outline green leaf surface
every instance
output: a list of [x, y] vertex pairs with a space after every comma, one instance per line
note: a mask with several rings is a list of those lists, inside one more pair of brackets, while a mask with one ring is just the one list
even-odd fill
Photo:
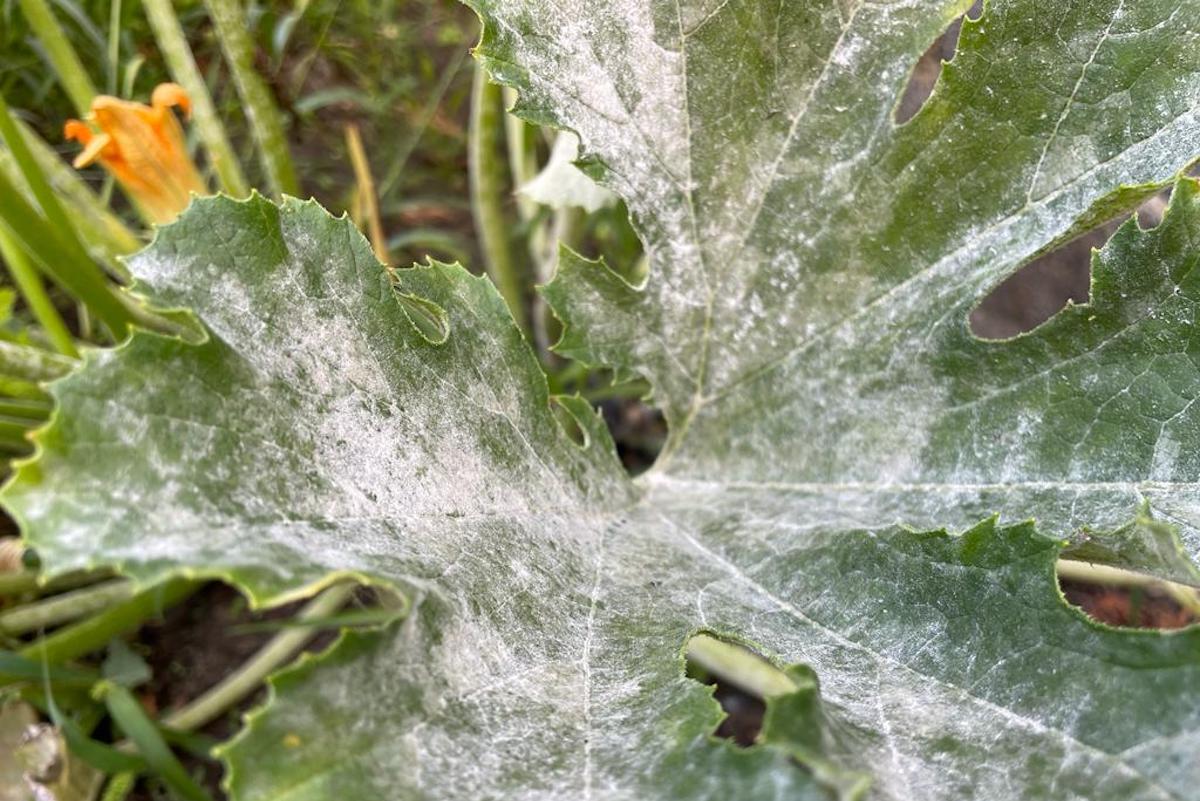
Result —
[[[1167, 185], [1193, 159], [1200, 104], [1200, 5], [1189, 2], [994, 2], [964, 27], [959, 53], [926, 106], [902, 127], [891, 116], [911, 65], [967, 2], [832, 3], [477, 0], [486, 28], [480, 55], [494, 75], [520, 89], [523, 115], [579, 132], [592, 172], [630, 204], [652, 261], [646, 285], [633, 288], [604, 266], [566, 254], [546, 295], [567, 324], [564, 353], [648, 377], [672, 427], [666, 455], [636, 483], [621, 473], [601, 421], [578, 400], [562, 401], [586, 435], [581, 448], [558, 425], [537, 363], [490, 283], [443, 264], [387, 273], [351, 224], [300, 202], [200, 200], [129, 265], [154, 303], [194, 309], [211, 334], [201, 346], [141, 333], [52, 386], [61, 410], [3, 497], [52, 573], [104, 562], [148, 583], [181, 571], [233, 579], [257, 602], [279, 602], [346, 574], [396, 586], [413, 598], [412, 614], [388, 633], [354, 633], [274, 680], [273, 700], [226, 751], [234, 799], [818, 799], [1193, 799], [1200, 779], [1200, 629], [1171, 634], [1109, 630], [1066, 606], [1054, 583], [1054, 564], [1069, 539], [1099, 561], [1190, 578], [1199, 542], [1200, 423], [1194, 329], [1200, 189], [1180, 179], [1164, 222], [1151, 232], [1127, 222], [1096, 259], [1091, 299], [1015, 341], [983, 342], [969, 334], [966, 315], [986, 292], [1027, 260]], [[683, 647], [697, 630], [745, 641], [787, 668], [797, 691], [770, 699], [761, 745], [746, 751], [710, 737], [720, 713], [707, 688], [684, 676]]]

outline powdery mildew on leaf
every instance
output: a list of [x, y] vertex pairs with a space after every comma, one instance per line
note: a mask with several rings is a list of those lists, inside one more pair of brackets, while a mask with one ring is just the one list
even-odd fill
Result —
[[[967, 313], [984, 293], [1033, 254], [1135, 204], [1192, 160], [1200, 94], [1200, 5], [1190, 2], [994, 2], [964, 27], [958, 55], [922, 112], [898, 128], [891, 113], [911, 64], [967, 2], [865, 2], [476, 0], [487, 29], [480, 54], [495, 76], [520, 88], [522, 114], [572, 130], [634, 213], [653, 262], [645, 287], [630, 287], [603, 266], [566, 254], [547, 296], [568, 324], [564, 352], [649, 376], [672, 425], [668, 454], [650, 475], [631, 483], [620, 472], [601, 424], [579, 402], [570, 405], [590, 439], [581, 450], [556, 426], [537, 366], [490, 284], [442, 265], [385, 274], [353, 227], [303, 203], [201, 201], [130, 265], [156, 302], [193, 308], [212, 334], [199, 348], [143, 334], [53, 387], [63, 409], [3, 498], [53, 571], [100, 559], [150, 581], [182, 567], [229, 577], [266, 602], [340, 571], [394, 584], [414, 597], [414, 614], [393, 632], [353, 636], [277, 680], [277, 696], [227, 751], [235, 799], [797, 799], [852, 795], [864, 775], [876, 799], [1178, 799], [1195, 797], [1200, 726], [1200, 631], [1124, 633], [1090, 623], [1062, 602], [1052, 575], [1064, 538], [1089, 530], [1102, 557], [1193, 575], [1172, 553], [1179, 532], [1196, 553], [1199, 426], [1194, 338], [1198, 188], [1183, 178], [1158, 229], [1121, 228], [1096, 262], [1092, 299], [1018, 340], [982, 343], [967, 332]], [[705, 688], [684, 677], [680, 647], [700, 628], [749, 639], [784, 663], [808, 664], [820, 682], [820, 703], [778, 698], [771, 707], [800, 717], [791, 731], [768, 728], [761, 747], [743, 751], [709, 737], [719, 715]], [[422, 312], [438, 318], [444, 338], [412, 324]]]

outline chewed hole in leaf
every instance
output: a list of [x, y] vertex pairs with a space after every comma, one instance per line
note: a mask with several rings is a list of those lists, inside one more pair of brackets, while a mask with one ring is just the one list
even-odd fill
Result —
[[[911, 73], [895, 112], [895, 123], [900, 126], [912, 119], [924, 105], [932, 93], [942, 69], [943, 63], [952, 59], [955, 53], [963, 20], [960, 16], [941, 34], [918, 60]], [[977, 0], [965, 16], [974, 20], [979, 18], [983, 10], [983, 0]]]
[[1059, 586], [1068, 602], [1096, 621], [1115, 627], [1169, 630], [1179, 629], [1200, 622], [1200, 597], [1194, 589], [1162, 582], [1124, 583], [1113, 581], [1088, 581], [1059, 572]]
[[969, 319], [972, 333], [984, 339], [1007, 339], [1032, 330], [1049, 319], [1069, 302], [1080, 304], [1088, 302], [1090, 287], [1090, 262], [1093, 249], [1102, 247], [1117, 226], [1117, 222], [1111, 222], [1033, 260], [999, 285], [972, 311]]
[[[984, 339], [1003, 340], [1031, 331], [1048, 320], [1069, 303], [1083, 304], [1089, 301], [1092, 255], [1094, 250], [1102, 248], [1117, 229], [1130, 215], [1125, 215], [1106, 222], [1079, 236], [1035, 258], [996, 287], [972, 312], [969, 319], [972, 333]], [[1169, 198], [1169, 190], [1165, 190], [1144, 201], [1136, 212], [1139, 225], [1144, 231], [1156, 227], [1161, 220]]]
[[635, 397], [618, 396], [600, 399], [597, 405], [610, 432], [617, 449], [618, 455], [630, 475], [639, 475], [651, 467], [661, 451], [667, 437], [667, 426], [662, 411]]
[[763, 698], [792, 691], [796, 687], [787, 675], [765, 658], [741, 644], [705, 633], [698, 633], [690, 638], [685, 649], [686, 674], [689, 678], [714, 687], [713, 696], [725, 713], [713, 736], [731, 740], [743, 748], [757, 743], [764, 722], [767, 704]]

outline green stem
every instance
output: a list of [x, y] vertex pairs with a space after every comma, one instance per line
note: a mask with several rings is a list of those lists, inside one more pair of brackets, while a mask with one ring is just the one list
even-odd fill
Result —
[[509, 225], [505, 218], [503, 206], [506, 189], [502, 163], [497, 154], [502, 129], [501, 87], [490, 82], [483, 67], [476, 63], [473, 86], [468, 145], [472, 212], [486, 267], [502, 296], [505, 300], [516, 323], [523, 332], [529, 332], [524, 297], [524, 285], [513, 258], [508, 237]]
[[[252, 693], [271, 673], [291, 661], [316, 632], [308, 627], [289, 628], [275, 636], [245, 664], [187, 705], [163, 719], [162, 724], [171, 729], [186, 731], [198, 728], [213, 720]], [[306, 605], [296, 618], [301, 621], [328, 617], [342, 607], [355, 591], [355, 585], [347, 583], [331, 586]]]
[[[536, 157], [527, 141], [527, 123], [507, 110], [515, 105], [518, 98], [518, 92], [510, 87], [503, 87], [502, 92], [504, 107], [505, 139], [510, 170], [513, 177], [513, 186], [519, 188], [535, 177], [537, 173]], [[532, 221], [537, 211], [537, 203], [519, 192], [516, 195], [516, 205], [522, 221], [528, 223]]]
[[107, 65], [108, 69], [107, 92], [111, 95], [116, 95], [118, 79], [120, 55], [120, 40], [122, 11], [123, 5], [122, 0], [111, 0], [110, 5], [108, 38], [107, 45]]
[[246, 30], [246, 16], [238, 0], [204, 0], [215, 30], [244, 106], [245, 112], [260, 153], [268, 184], [274, 195], [296, 195], [299, 190], [279, 111], [265, 83], [255, 69], [253, 44]]
[[92, 100], [97, 93], [82, 63], [53, 14], [47, 0], [19, 0], [22, 11], [44, 50], [54, 70], [80, 116], [88, 114]]
[[175, 13], [171, 0], [143, 0], [143, 4], [161, 52], [174, 80], [186, 90], [191, 100], [193, 117], [197, 132], [223, 190], [234, 197], [243, 197], [249, 194], [249, 186], [217, 113], [211, 96], [196, 63], [182, 27]]
[[64, 662], [103, 648], [112, 638], [137, 628], [148, 619], [183, 600], [199, 588], [201, 583], [184, 579], [173, 579], [109, 608], [93, 617], [60, 630], [22, 649], [19, 655], [33, 659], [42, 659], [52, 664]]
[[48, 295], [37, 270], [8, 232], [0, 227], [0, 253], [8, 267], [11, 276], [34, 317], [57, 350], [66, 356], [77, 360], [79, 355], [70, 332]]
[[18, 572], [0, 573], [0, 596], [16, 595], [39, 589], [49, 592], [66, 590], [94, 583], [111, 575], [105, 571], [74, 571], [55, 578], [43, 585], [38, 584], [39, 574], [36, 570], [23, 570]]
[[23, 594], [37, 588], [38, 584], [38, 575], [36, 571], [23, 570], [18, 572], [0, 573], [0, 596]]
[[12, 635], [19, 635], [45, 628], [50, 628], [104, 609], [116, 603], [127, 600], [134, 595], [134, 583], [126, 579], [117, 579], [47, 598], [0, 613], [0, 632]]

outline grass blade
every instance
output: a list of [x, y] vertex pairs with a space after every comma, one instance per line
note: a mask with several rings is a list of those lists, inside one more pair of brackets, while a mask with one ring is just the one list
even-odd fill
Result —
[[102, 678], [98, 673], [78, 669], [47, 665], [36, 660], [26, 658], [10, 651], [0, 650], [0, 681], [20, 680], [34, 682], [47, 678], [56, 685], [90, 687]]
[[60, 710], [54, 700], [49, 678], [45, 677], [46, 706], [52, 721], [62, 735], [71, 753], [86, 763], [105, 773], [134, 772], [144, 772], [147, 767], [146, 761], [140, 756], [125, 753], [110, 745], [91, 739], [78, 724]]
[[20, 243], [42, 271], [78, 299], [84, 301], [117, 338], [122, 338], [133, 318], [131, 311], [125, 306], [91, 260], [81, 266], [77, 262], [79, 257], [60, 242], [53, 227], [42, 218], [4, 174], [0, 173], [0, 224]]
[[80, 116], [89, 114], [91, 101], [97, 93], [82, 63], [58, 22], [46, 0], [18, 0], [22, 11], [45, 51], [52, 67]]
[[[139, 250], [143, 243], [139, 238], [82, 179], [79, 173], [61, 158], [57, 152], [18, 118], [14, 122], [41, 173], [62, 202], [67, 205], [76, 229], [88, 245], [104, 253], [122, 278], [128, 280], [123, 268], [116, 263], [116, 257]], [[23, 181], [23, 176], [11, 152], [0, 151], [0, 165], [15, 183]]]
[[9, 273], [33, 315], [57, 350], [65, 356], [75, 359], [79, 356], [72, 335], [47, 294], [40, 275], [25, 253], [8, 231], [0, 229], [0, 255], [8, 267]]
[[118, 726], [135, 745], [148, 766], [155, 773], [175, 792], [188, 801], [211, 801], [210, 797], [187, 772], [171, 751], [154, 722], [150, 720], [138, 702], [126, 688], [106, 682], [101, 685], [101, 692], [110, 714]]
[[0, 220], [48, 275], [90, 307], [119, 340], [133, 318], [131, 312], [117, 295], [79, 239], [70, 220], [14, 123], [4, 99], [0, 96], [0, 133], [45, 216], [38, 213], [23, 197], [6, 176], [0, 174]]

